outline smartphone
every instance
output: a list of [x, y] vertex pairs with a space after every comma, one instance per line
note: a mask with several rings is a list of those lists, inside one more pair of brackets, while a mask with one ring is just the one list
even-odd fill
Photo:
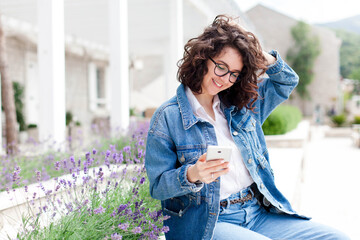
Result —
[[224, 159], [225, 162], [229, 162], [231, 157], [232, 147], [228, 146], [214, 146], [210, 145], [207, 147], [207, 151], [206, 160], [208, 161], [218, 159]]

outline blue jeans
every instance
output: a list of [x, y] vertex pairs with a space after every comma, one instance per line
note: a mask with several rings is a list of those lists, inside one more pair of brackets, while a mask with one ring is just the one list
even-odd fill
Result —
[[[267, 240], [271, 239], [275, 240], [295, 240], [300, 239], [307, 240], [311, 240], [315, 239], [320, 240], [346, 240], [351, 239], [343, 233], [335, 229], [315, 222], [294, 217], [290, 215], [286, 215], [267, 212], [264, 208], [260, 206], [255, 198], [244, 203], [229, 204], [225, 207], [220, 206], [220, 214], [215, 229], [213, 240]], [[251, 190], [248, 187], [240, 192], [232, 195], [226, 200], [230, 200], [246, 196]]]

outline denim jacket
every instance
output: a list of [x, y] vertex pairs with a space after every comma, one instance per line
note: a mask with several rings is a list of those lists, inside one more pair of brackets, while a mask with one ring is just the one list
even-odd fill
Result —
[[[210, 123], [195, 116], [185, 93], [185, 87], [181, 84], [177, 90], [177, 94], [158, 108], [151, 119], [147, 142], [145, 164], [150, 183], [150, 193], [153, 198], [161, 200], [163, 214], [171, 217], [163, 223], [171, 229], [166, 235], [166, 239], [211, 239], [218, 216], [220, 208], [219, 202], [220, 184], [221, 177], [209, 184], [199, 183], [190, 183], [187, 179], [187, 168], [195, 163], [201, 155], [205, 153], [208, 145], [218, 145], [214, 128]], [[268, 76], [259, 83], [259, 97], [255, 104], [256, 108], [254, 112], [245, 108], [239, 109], [235, 106], [226, 106], [222, 101], [221, 108], [226, 118], [234, 141], [240, 150], [244, 163], [263, 197], [263, 204], [268, 206], [269, 211], [307, 218], [296, 214], [288, 201], [275, 186], [273, 171], [270, 165], [268, 152], [261, 126], [270, 113], [282, 102], [287, 99], [298, 82], [298, 76], [281, 58], [276, 51], [269, 52], [278, 59], [273, 65], [269, 66], [266, 72]]]

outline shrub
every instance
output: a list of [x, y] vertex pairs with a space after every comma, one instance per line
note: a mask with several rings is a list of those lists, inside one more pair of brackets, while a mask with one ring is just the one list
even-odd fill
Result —
[[338, 127], [342, 126], [346, 121], [346, 117], [345, 114], [340, 114], [338, 115], [332, 116], [331, 119], [334, 124]]
[[354, 119], [354, 124], [360, 124], [360, 116], [355, 116]]
[[23, 97], [24, 99], [24, 87], [18, 82], [13, 82], [14, 96], [15, 105], [16, 111], [16, 118], [19, 125], [19, 130], [21, 131], [25, 131], [26, 129], [25, 117], [23, 112], [24, 108]]
[[37, 124], [28, 124], [27, 129], [37, 128]]
[[66, 126], [68, 126], [73, 120], [73, 116], [72, 112], [68, 111], [66, 113]]
[[301, 111], [297, 107], [288, 105], [281, 105], [275, 109], [269, 116], [264, 123], [262, 127], [263, 130], [265, 135], [274, 135], [283, 134], [291, 130], [295, 129], [299, 122], [301, 121], [302, 117]]

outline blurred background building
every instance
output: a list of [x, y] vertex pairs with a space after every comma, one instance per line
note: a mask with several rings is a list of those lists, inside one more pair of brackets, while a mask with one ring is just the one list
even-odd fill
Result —
[[[122, 108], [122, 115], [128, 114], [130, 108], [133, 113], [140, 113], [148, 109], [155, 108], [168, 98], [174, 95], [177, 84], [176, 78], [177, 62], [182, 56], [184, 43], [189, 39], [198, 35], [218, 14], [225, 13], [240, 17], [243, 24], [249, 26], [244, 15], [235, 1], [229, 0], [205, 1], [191, 0], [177, 1], [155, 0], [110, 1], [96, 0], [64, 0], [62, 5], [63, 9], [63, 17], [58, 17], [64, 24], [64, 41], [58, 41], [56, 44], [65, 46], [65, 74], [63, 79], [56, 79], [65, 83], [65, 109], [60, 109], [65, 119], [65, 111], [71, 113], [76, 121], [81, 124], [85, 133], [89, 131], [93, 123], [102, 123], [110, 126], [110, 117], [119, 118], [115, 112]], [[35, 124], [42, 128], [40, 106], [45, 101], [42, 93], [48, 91], [41, 86], [41, 75], [38, 61], [39, 33], [48, 31], [49, 39], [52, 31], [62, 31], [57, 29], [57, 25], [49, 20], [52, 25], [49, 29], [44, 29], [38, 23], [41, 11], [51, 12], [50, 5], [47, 10], [42, 1], [32, 0], [0, 0], [0, 6], [7, 43], [8, 69], [12, 81], [19, 82], [24, 88], [24, 113], [27, 124]], [[130, 101], [119, 102], [114, 89], [114, 82], [120, 81], [127, 75], [115, 74], [111, 75], [110, 64], [112, 54], [119, 57], [124, 55], [124, 51], [119, 52], [117, 48], [121, 41], [111, 44], [111, 40], [120, 35], [126, 38], [128, 49], [128, 61], [121, 63], [128, 72], [128, 84], [119, 85], [124, 91], [118, 93]], [[129, 29], [119, 29], [119, 25], [111, 23], [113, 18], [122, 14], [112, 9], [117, 8], [116, 2], [127, 2], [126, 7], [127, 17], [121, 20]], [[113, 122], [125, 128], [129, 125], [128, 120], [121, 120]], [[54, 131], [50, 129], [46, 134], [50, 134]], [[48, 108], [56, 107], [49, 104]], [[120, 64], [120, 61], [113, 64]], [[64, 101], [60, 99], [55, 101]]]
[[[55, 46], [45, 51], [51, 51], [63, 45], [65, 53], [64, 66], [65, 75], [59, 79], [42, 79], [41, 71], [47, 71], [50, 66], [43, 63], [43, 67], [39, 69], [39, 33], [43, 33], [43, 40], [48, 33], [50, 42], [51, 31], [59, 31], [56, 21], [49, 21], [50, 25], [47, 29], [38, 24], [42, 12], [46, 11], [51, 12], [51, 4], [47, 7], [42, 0], [0, 0], [0, 6], [7, 43], [8, 67], [11, 80], [20, 83], [24, 88], [24, 115], [27, 124], [36, 124], [43, 133], [40, 138], [53, 134], [59, 127], [55, 124], [44, 127], [51, 120], [44, 118], [40, 111], [55, 108], [65, 117], [65, 111], [73, 115], [73, 121], [81, 125], [84, 133], [90, 133], [92, 124], [96, 123], [107, 126], [126, 128], [129, 124], [129, 113], [137, 115], [144, 113], [148, 116], [164, 101], [175, 94], [175, 90], [178, 83], [176, 79], [177, 62], [182, 56], [184, 43], [199, 34], [213, 20], [216, 15], [224, 13], [239, 17], [240, 23], [258, 36], [266, 50], [277, 49], [285, 60], [288, 50], [294, 45], [290, 30], [298, 21], [259, 4], [244, 14], [236, 0], [178, 0], [174, 1], [158, 0], [107, 1], [97, 0], [65, 0], [59, 5], [63, 10], [63, 15], [56, 17], [63, 22], [64, 37], [62, 41], [57, 41]], [[316, 106], [320, 106], [325, 110], [334, 106], [338, 107], [340, 83], [339, 62], [339, 50], [341, 42], [331, 31], [319, 26], [312, 26], [313, 33], [319, 36], [321, 44], [321, 53], [314, 68], [315, 78], [309, 87], [311, 100], [303, 100], [295, 94], [289, 102], [299, 107], [305, 115], [312, 115]], [[66, 97], [54, 100], [64, 102], [64, 107], [51, 104], [43, 105], [47, 101], [44, 94], [48, 90], [53, 94], [59, 91]], [[64, 81], [64, 89], [49, 89], [43, 86], [43, 81]], [[122, 8], [126, 8], [125, 13], [120, 12]], [[127, 3], [119, 6], [118, 2]], [[125, 28], [118, 25], [124, 23]]]

